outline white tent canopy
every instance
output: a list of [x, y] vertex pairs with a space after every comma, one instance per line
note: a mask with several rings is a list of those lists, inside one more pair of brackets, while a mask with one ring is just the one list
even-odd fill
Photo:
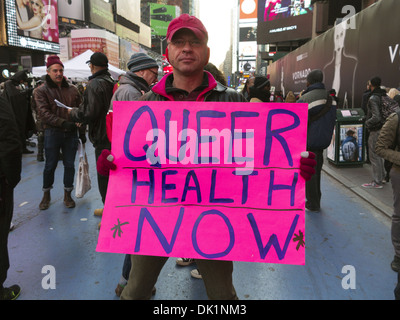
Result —
[[[83, 53], [65, 62], [63, 62], [64, 66], [64, 76], [68, 78], [75, 79], [87, 79], [91, 76], [91, 72], [88, 65], [86, 63], [94, 52], [92, 50], [88, 50]], [[110, 73], [114, 79], [118, 79], [119, 75], [123, 74], [126, 72], [119, 69], [110, 64], [109, 63], [108, 68]], [[32, 67], [32, 73], [34, 77], [40, 77], [46, 74], [46, 66], [39, 67]]]

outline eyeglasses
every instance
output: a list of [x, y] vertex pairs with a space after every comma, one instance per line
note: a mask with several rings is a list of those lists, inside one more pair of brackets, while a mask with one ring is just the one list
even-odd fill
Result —
[[185, 43], [189, 43], [191, 47], [196, 48], [197, 48], [201, 47], [203, 43], [201, 40], [197, 39], [193, 40], [189, 40], [177, 39], [178, 40], [173, 40], [171, 41], [172, 45], [176, 46], [178, 48], [182, 48], [187, 44]]
[[154, 75], [158, 77], [158, 72], [156, 72], [150, 69], [147, 70], [149, 71]]

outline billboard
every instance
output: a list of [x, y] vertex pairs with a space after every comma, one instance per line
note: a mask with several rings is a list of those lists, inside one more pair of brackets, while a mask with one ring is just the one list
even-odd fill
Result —
[[[284, 92], [292, 91], [298, 93], [306, 88], [306, 78], [309, 72], [314, 69], [321, 69], [324, 74], [324, 82], [327, 89], [335, 89], [339, 100], [339, 107], [360, 108], [362, 96], [366, 89], [367, 81], [375, 76], [381, 76], [383, 86], [399, 88], [400, 76], [400, 42], [398, 34], [392, 31], [400, 29], [400, 24], [396, 13], [400, 11], [400, 1], [388, 0], [378, 2], [339, 24], [272, 64], [268, 68], [271, 84]], [[385, 22], [392, 21], [390, 25]], [[369, 21], [374, 21], [373, 25]]]
[[82, 0], [73, 0], [75, 1], [67, 0], [58, 0], [58, 15], [61, 17], [83, 21], [85, 20], [84, 7], [84, 1]]
[[14, 0], [5, 2], [7, 37], [8, 45], [13, 46], [43, 51], [51, 53], [59, 53], [59, 42], [57, 0], [33, 0], [29, 1], [23, 0], [22, 1]]
[[166, 36], [168, 27], [171, 21], [176, 17], [180, 16], [180, 9], [178, 6], [174, 6], [154, 3], [150, 3], [150, 23], [152, 31], [152, 35]]
[[313, 7], [311, 4], [311, 0], [268, 0], [266, 1], [259, 1], [258, 6], [258, 44], [265, 44], [310, 38], [312, 34], [312, 17]]

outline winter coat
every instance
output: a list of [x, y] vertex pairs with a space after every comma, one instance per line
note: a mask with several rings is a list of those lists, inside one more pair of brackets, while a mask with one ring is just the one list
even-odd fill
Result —
[[385, 90], [379, 88], [375, 88], [372, 92], [367, 104], [367, 115], [365, 123], [366, 128], [370, 131], [375, 131], [380, 130], [383, 124], [383, 120], [381, 112], [381, 97], [387, 94]]
[[[336, 111], [337, 103], [333, 98], [331, 109], [328, 112], [316, 121], [309, 123], [307, 138], [307, 150], [311, 151], [324, 150], [329, 146], [333, 133], [334, 128], [336, 121]], [[297, 102], [298, 103], [308, 103], [308, 112], [309, 118], [320, 113], [327, 103], [328, 93], [323, 83], [315, 83], [317, 84], [310, 85], [304, 92]]]
[[21, 142], [15, 117], [11, 106], [5, 98], [0, 97], [0, 185], [5, 182], [13, 188], [17, 185], [21, 178], [21, 167], [22, 151]]
[[[391, 114], [387, 119], [381, 130], [375, 147], [375, 151], [377, 155], [393, 163], [393, 166], [400, 169], [400, 130], [397, 132], [398, 123], [399, 119], [397, 114]], [[396, 140], [397, 135], [397, 144], [394, 149], [391, 148], [394, 144]]]
[[[73, 85], [67, 82], [65, 78], [63, 79], [61, 87], [54, 83], [48, 75], [46, 75], [45, 83], [34, 91], [34, 98], [36, 103], [36, 107], [44, 129], [49, 128], [57, 128], [61, 130], [67, 130], [62, 128], [62, 124], [66, 121], [73, 121], [68, 114], [68, 110], [65, 108], [57, 106], [55, 100], [57, 100], [65, 105], [69, 107], [79, 107], [81, 100], [81, 96], [77, 88]], [[80, 131], [85, 129], [83, 125], [80, 130]]]
[[136, 101], [140, 99], [144, 93], [147, 93], [150, 89], [150, 88], [146, 81], [142, 78], [129, 71], [124, 75], [122, 75], [119, 81], [119, 87], [115, 92], [113, 96], [111, 101], [110, 110], [113, 110], [112, 105], [114, 101]]
[[72, 110], [70, 115], [72, 120], [78, 122], [82, 122], [89, 125], [89, 131], [88, 135], [90, 140], [95, 148], [104, 149], [111, 149], [111, 144], [107, 137], [106, 128], [106, 116], [108, 112], [111, 99], [113, 94], [113, 90], [115, 82], [106, 68], [94, 74], [89, 78], [89, 82], [84, 93], [83, 102], [79, 109], [76, 108]]

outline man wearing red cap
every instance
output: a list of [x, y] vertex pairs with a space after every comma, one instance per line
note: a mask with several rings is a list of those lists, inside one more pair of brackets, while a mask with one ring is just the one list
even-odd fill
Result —
[[[201, 21], [195, 17], [184, 14], [170, 22], [167, 33], [168, 45], [166, 55], [174, 71], [165, 76], [147, 93], [140, 100], [153, 101], [185, 101], [246, 102], [245, 98], [234, 90], [223, 85], [216, 81], [212, 75], [204, 69], [208, 62], [210, 54], [210, 50], [207, 44], [208, 40], [208, 33]], [[128, 282], [121, 295], [121, 299], [150, 299], [153, 288], [162, 269], [168, 258], [164, 257], [132, 255], [131, 260], [132, 264]], [[201, 259], [196, 262], [203, 279], [209, 299], [226, 300], [233, 300], [238, 298], [232, 281], [233, 265], [232, 261], [210, 260]], [[105, 169], [115, 169], [116, 164], [110, 161], [109, 154], [103, 154], [99, 159]], [[312, 164], [308, 166], [312, 168]]]
[[[34, 91], [34, 97], [38, 113], [44, 129], [45, 143], [45, 166], [43, 174], [43, 188], [44, 194], [38, 209], [43, 210], [49, 209], [50, 203], [50, 191], [53, 187], [55, 170], [59, 159], [60, 150], [62, 149], [64, 169], [64, 203], [67, 208], [71, 208], [75, 207], [75, 203], [71, 196], [75, 173], [75, 159], [78, 143], [78, 129], [76, 124], [72, 122], [68, 114], [68, 109], [57, 105], [56, 100], [66, 106], [71, 107], [78, 107], [81, 102], [81, 97], [77, 88], [68, 82], [63, 76], [64, 67], [58, 56], [50, 56], [47, 61], [47, 72], [45, 83]], [[83, 137], [85, 134], [85, 126], [79, 127], [79, 134]]]

